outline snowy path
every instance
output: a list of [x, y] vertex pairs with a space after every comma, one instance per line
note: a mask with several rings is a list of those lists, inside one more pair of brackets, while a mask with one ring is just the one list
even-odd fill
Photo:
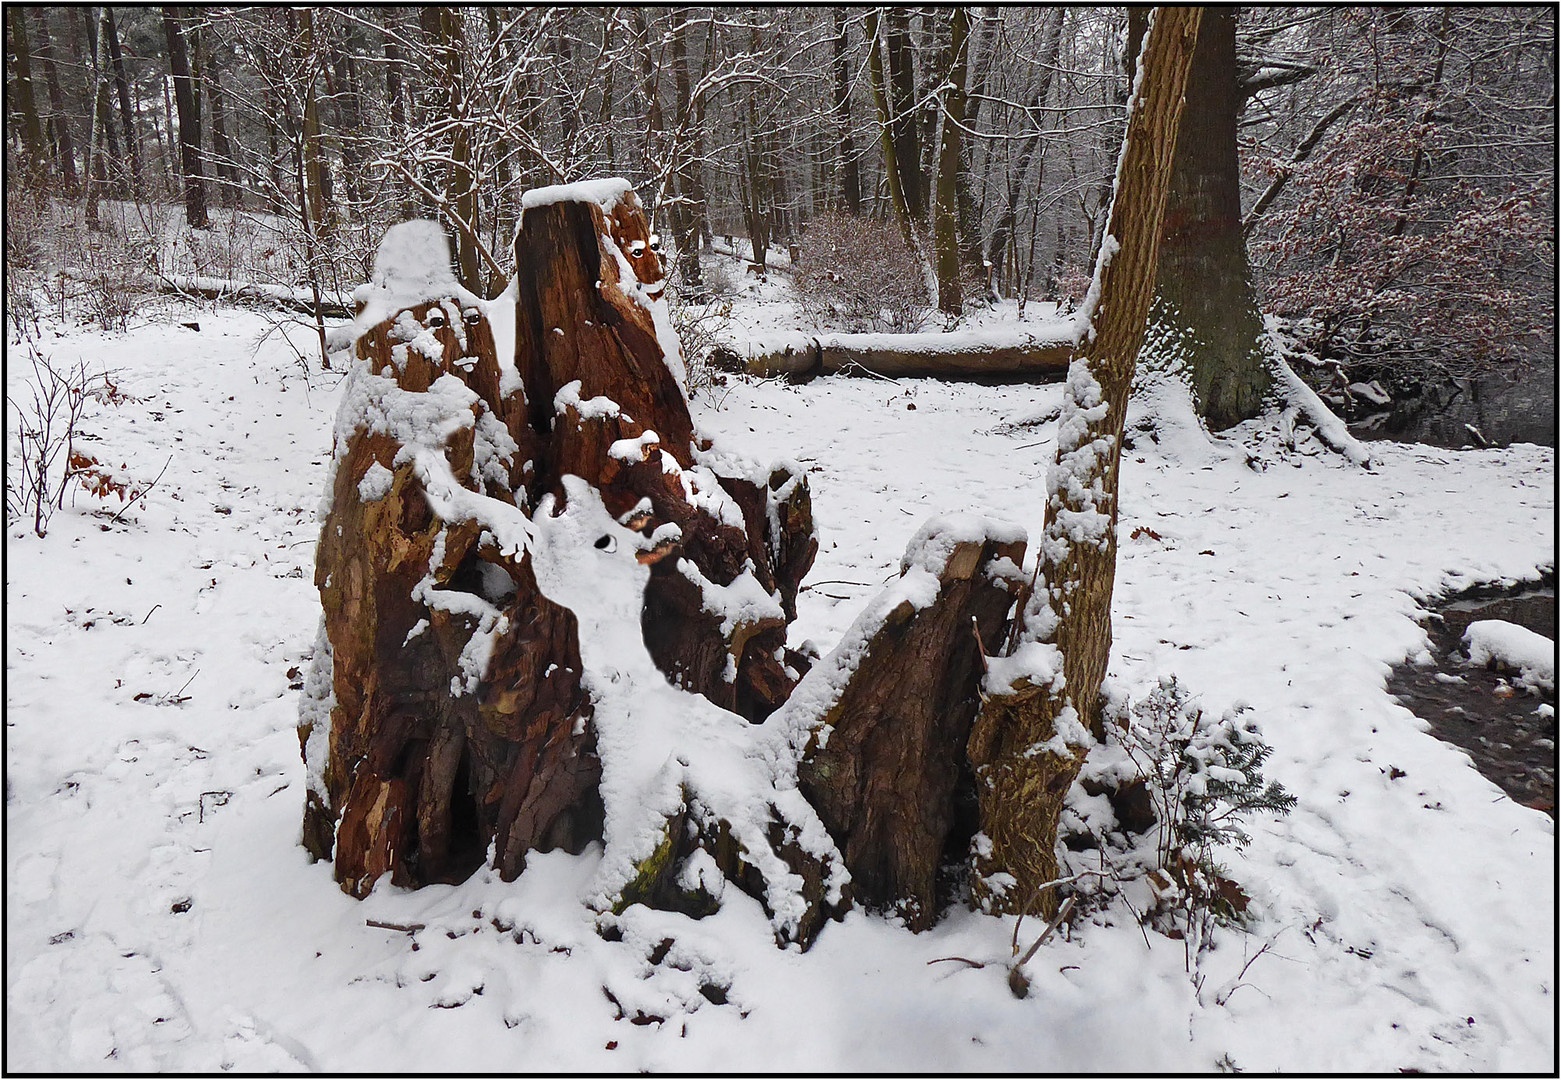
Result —
[[[918, 1069], [1209, 1069], [1224, 1054], [1245, 1069], [1549, 1069], [1554, 1053], [1554, 831], [1550, 818], [1514, 804], [1385, 694], [1387, 666], [1422, 646], [1412, 596], [1475, 581], [1529, 577], [1554, 562], [1554, 452], [1532, 448], [1471, 452], [1383, 446], [1369, 475], [1330, 458], [1297, 458], [1254, 472], [1241, 455], [1144, 442], [1126, 457], [1114, 670], [1135, 697], [1172, 671], [1216, 708], [1249, 701], [1276, 751], [1267, 768], [1301, 798], [1290, 818], [1256, 823], [1252, 848], [1225, 861], [1264, 914], [1250, 937], [1228, 934], [1206, 961], [1200, 1002], [1178, 944], [1132, 926], [1086, 924], [1036, 957], [1031, 998], [1014, 1001], [997, 971], [926, 960], [1005, 957], [1012, 923], [958, 912], [923, 936], [855, 913], [803, 956], [773, 949], [763, 912], [740, 896], [707, 921], [631, 911], [620, 943], [603, 942], [580, 903], [594, 857], [542, 856], [511, 886], [481, 873], [465, 885], [347, 900], [297, 846], [303, 774], [294, 730], [297, 681], [318, 620], [311, 559], [335, 398], [332, 379], [304, 376], [292, 353], [274, 338], [253, 352], [263, 322], [250, 314], [203, 312], [200, 332], [156, 324], [117, 338], [70, 333], [47, 344], [56, 361], [81, 355], [123, 372], [121, 388], [143, 401], [95, 411], [91, 451], [147, 481], [174, 455], [161, 484], [113, 525], [83, 492], [42, 541], [14, 531], [7, 541], [7, 1062], [12, 1069]], [[968, 509], [1038, 528], [1054, 423], [1030, 423], [1057, 405], [1059, 389], [844, 380], [717, 389], [698, 412], [709, 432], [752, 455], [797, 458], [810, 468], [822, 546], [794, 633], [829, 647], [896, 564], [909, 537], [930, 514]], [[1274, 947], [1228, 992], [1245, 959], [1272, 938]], [[622, 1011], [670, 1018], [643, 1026], [613, 1019]], [[412, 934], [366, 926], [366, 919], [424, 927]], [[651, 964], [664, 936], [678, 944]]]

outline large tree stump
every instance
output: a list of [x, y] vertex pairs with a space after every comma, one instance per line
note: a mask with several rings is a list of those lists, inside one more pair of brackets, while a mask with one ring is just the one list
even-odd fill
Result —
[[943, 864], [960, 862], [977, 827], [974, 780], [963, 752], [977, 708], [986, 654], [998, 652], [1010, 608], [1023, 583], [1024, 534], [976, 519], [934, 519], [913, 539], [902, 562], [900, 580], [873, 601], [835, 650], [812, 671], [788, 711], [811, 725], [798, 775], [802, 788], [840, 848], [852, 877], [852, 896], [858, 903], [896, 908], [912, 929], [930, 928], [937, 914], [937, 872]]
[[360, 292], [364, 321], [377, 320], [360, 339], [338, 419], [330, 508], [318, 547], [316, 577], [325, 613], [300, 729], [311, 770], [304, 839], [317, 858], [335, 857], [337, 877], [347, 891], [362, 896], [387, 870], [398, 885], [462, 880], [482, 862], [489, 842], [497, 841], [497, 865], [507, 878], [519, 873], [527, 849], [560, 846], [576, 851], [600, 833], [596, 763], [573, 614], [539, 593], [526, 551], [505, 547], [472, 509], [491, 504], [518, 516], [529, 435], [521, 390], [504, 391], [485, 303], [462, 289], [429, 249], [444, 250], [443, 234], [432, 223], [412, 222], [390, 231], [372, 284]]
[[[430, 223], [406, 223], [386, 235], [372, 284], [359, 291], [357, 360], [338, 417], [332, 492], [316, 564], [324, 617], [299, 729], [310, 771], [304, 841], [319, 858], [331, 857], [343, 889], [361, 896], [387, 871], [399, 885], [460, 880], [481, 864], [489, 845], [506, 880], [522, 871], [526, 850], [607, 842], [599, 901], [605, 909], [664, 894], [659, 875], [686, 872], [694, 845], [767, 905], [783, 938], [810, 940], [846, 882], [832, 845], [758, 722], [782, 703], [808, 664], [784, 645], [800, 581], [817, 551], [805, 478], [723, 454], [695, 433], [681, 382], [681, 363], [659, 294], [663, 275], [636, 198], [623, 180], [531, 192], [518, 238], [516, 285], [489, 305], [455, 284], [442, 234]], [[684, 846], [669, 859], [665, 836]]]
[[491, 856], [506, 881], [523, 871], [527, 851], [603, 842], [591, 903], [606, 914], [642, 902], [701, 916], [719, 907], [729, 882], [763, 903], [779, 940], [807, 943], [847, 901], [852, 865], [864, 901], [900, 907], [918, 928], [936, 916], [936, 876], [974, 783], [960, 753], [977, 708], [982, 656], [1002, 638], [1023, 551], [1023, 536], [976, 521], [939, 521], [914, 541], [902, 574], [818, 669], [785, 645], [801, 581], [817, 550], [805, 477], [723, 452], [699, 434], [687, 407], [679, 350], [664, 308], [662, 270], [633, 191], [619, 179], [534, 191], [525, 196], [513, 287], [487, 303], [456, 285], [442, 232], [426, 221], [396, 226], [382, 244], [373, 282], [358, 291], [358, 352], [337, 419], [332, 486], [316, 564], [324, 614], [299, 729], [309, 773], [304, 842], [359, 897], [387, 872], [398, 885], [459, 881]]

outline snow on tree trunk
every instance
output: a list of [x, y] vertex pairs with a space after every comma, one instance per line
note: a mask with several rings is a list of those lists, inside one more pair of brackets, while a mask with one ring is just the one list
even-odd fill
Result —
[[696, 434], [684, 394], [682, 364], [661, 293], [664, 282], [638, 201], [624, 180], [533, 190], [524, 199], [513, 286], [487, 304], [455, 283], [443, 234], [426, 221], [397, 226], [385, 237], [372, 284], [360, 289], [358, 357], [337, 420], [334, 481], [316, 568], [325, 616], [299, 728], [311, 775], [304, 838], [317, 857], [332, 857], [343, 889], [363, 896], [383, 872], [403, 884], [461, 880], [488, 856], [508, 880], [523, 870], [525, 851], [605, 842], [592, 904], [606, 911], [645, 901], [699, 913], [719, 902], [727, 879], [762, 900], [780, 939], [808, 943], [842, 898], [848, 876], [825, 829], [796, 786], [796, 757], [782, 725], [760, 723], [785, 700], [808, 663], [784, 646], [799, 584], [817, 549], [805, 479], [795, 466], [761, 467], [720, 451]]
[[1090, 328], [1069, 373], [1059, 425], [1056, 462], [1048, 474], [1047, 518], [1034, 586], [1024, 606], [1013, 650], [992, 660], [985, 684], [987, 699], [973, 727], [967, 749], [976, 774], [982, 831], [972, 841], [976, 872], [972, 898], [986, 910], [1054, 913], [1057, 829], [1063, 798], [1078, 772], [1099, 719], [1099, 695], [1111, 649], [1110, 610], [1115, 568], [1118, 476], [1122, 433], [1129, 391], [1154, 284], [1160, 232], [1183, 97], [1199, 27], [1201, 8], [1156, 8], [1131, 96], [1128, 125], [1116, 176], [1115, 191], [1093, 283], [1080, 312]]

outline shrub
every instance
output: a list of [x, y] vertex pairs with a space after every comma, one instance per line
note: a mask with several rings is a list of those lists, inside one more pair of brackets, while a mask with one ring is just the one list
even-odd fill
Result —
[[795, 267], [793, 280], [799, 308], [822, 329], [850, 331], [888, 330], [896, 332], [913, 332], [921, 327], [931, 307], [921, 264], [892, 223], [834, 213], [815, 214], [803, 232], [799, 264]]
[[1238, 922], [1248, 899], [1213, 858], [1217, 847], [1242, 847], [1251, 841], [1241, 824], [1252, 813], [1288, 814], [1297, 800], [1276, 781], [1265, 781], [1261, 767], [1271, 753], [1247, 707], [1234, 708], [1217, 720], [1211, 719], [1196, 699], [1171, 676], [1133, 708], [1122, 745], [1146, 781], [1158, 825], [1154, 870], [1149, 875], [1159, 897], [1158, 921], [1176, 936], [1207, 938], [1208, 922]]

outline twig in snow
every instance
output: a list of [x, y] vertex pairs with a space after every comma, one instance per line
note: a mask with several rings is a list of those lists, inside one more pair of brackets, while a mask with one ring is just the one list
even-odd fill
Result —
[[418, 923], [401, 924], [373, 919], [365, 919], [366, 926], [411, 934], [426, 928], [426, 924]]
[[183, 696], [183, 692], [198, 674], [200, 669], [197, 669], [186, 682], [179, 689], [175, 694], [165, 699], [169, 704], [176, 704], [190, 699]]
[[173, 455], [171, 453], [169, 458], [157, 476], [147, 487], [133, 496], [110, 521], [111, 525], [118, 522], [123, 514], [153, 489], [160, 480], [167, 468], [171, 463]]
[[149, 619], [151, 614], [161, 607], [160, 603], [154, 605], [143, 619], [140, 625], [144, 625]]
[[1024, 975], [1022, 968], [1034, 955], [1072, 911], [1076, 897], [1070, 896], [1064, 902], [1043, 932], [1030, 947], [1023, 956], [1011, 965], [1008, 976], [1009, 987], [1015, 996], [1022, 999], [1028, 995], [1030, 984], [1028, 977]]

